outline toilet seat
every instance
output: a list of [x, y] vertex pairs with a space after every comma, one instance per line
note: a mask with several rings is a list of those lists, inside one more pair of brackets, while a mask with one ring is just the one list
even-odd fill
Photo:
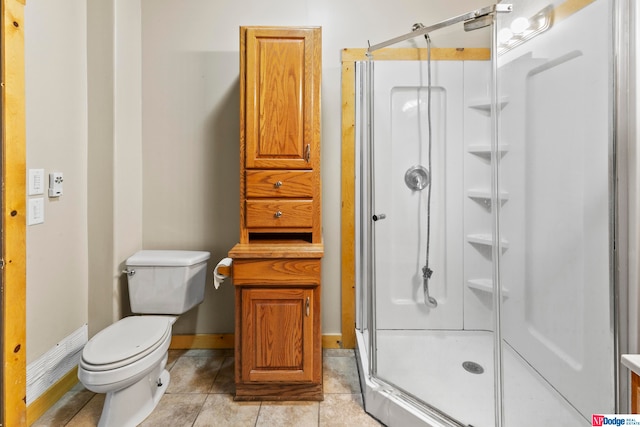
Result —
[[[128, 387], [135, 383], [155, 369], [163, 370], [167, 359], [167, 353], [171, 340], [171, 327], [176, 317], [166, 316], [133, 316], [121, 320], [108, 327], [92, 338], [85, 347], [89, 347], [86, 359], [84, 350], [78, 366], [78, 378], [88, 390], [98, 393], [108, 393]], [[136, 345], [131, 337], [148, 331], [152, 337], [156, 337], [164, 328], [164, 332], [159, 340], [145, 336], [140, 340], [146, 345]], [[115, 361], [115, 356], [124, 357], [128, 354], [132, 356]], [[106, 353], [101, 356], [97, 353], [102, 350]], [[99, 364], [92, 364], [87, 359], [92, 360]]]
[[172, 318], [165, 316], [133, 316], [124, 318], [101, 331], [97, 334], [86, 344], [82, 354], [82, 359], [81, 363], [84, 369], [92, 371], [108, 371], [129, 365], [147, 356], [163, 344], [171, 334]]

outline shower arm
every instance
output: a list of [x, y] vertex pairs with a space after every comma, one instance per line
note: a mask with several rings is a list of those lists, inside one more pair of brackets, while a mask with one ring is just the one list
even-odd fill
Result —
[[371, 46], [367, 49], [367, 53], [371, 53], [376, 50], [413, 38], [430, 33], [434, 31], [460, 22], [472, 20], [484, 16], [494, 13], [506, 13], [512, 11], [512, 4], [495, 4], [482, 8], [454, 17], [426, 27], [419, 28], [411, 32]]

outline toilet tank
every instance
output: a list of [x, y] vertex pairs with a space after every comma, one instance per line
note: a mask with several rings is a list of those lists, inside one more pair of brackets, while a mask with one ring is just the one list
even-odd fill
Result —
[[130, 303], [132, 312], [139, 314], [167, 314], [178, 315], [186, 312], [203, 301], [206, 278], [206, 268], [210, 253], [203, 251], [160, 250], [144, 250], [136, 253], [127, 259], [126, 263]]

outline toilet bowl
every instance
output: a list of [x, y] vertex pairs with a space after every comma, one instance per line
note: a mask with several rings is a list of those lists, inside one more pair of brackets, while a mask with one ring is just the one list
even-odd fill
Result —
[[178, 316], [203, 301], [208, 252], [182, 251], [140, 251], [127, 260], [127, 272], [130, 291], [131, 304], [138, 312], [159, 314], [125, 317], [96, 334], [84, 347], [78, 369], [78, 378], [87, 389], [97, 393], [106, 393], [105, 401], [98, 427], [134, 427], [142, 422], [154, 409], [169, 385], [170, 377], [166, 367], [172, 327]]

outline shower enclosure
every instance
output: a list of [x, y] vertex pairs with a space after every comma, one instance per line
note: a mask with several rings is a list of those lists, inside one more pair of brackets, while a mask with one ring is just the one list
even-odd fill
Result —
[[[357, 349], [366, 410], [388, 425], [522, 426], [559, 425], [567, 427], [591, 425], [591, 414], [627, 412], [626, 376], [618, 371], [619, 352], [626, 346], [625, 308], [615, 303], [626, 300], [620, 242], [626, 226], [619, 210], [625, 199], [618, 183], [624, 170], [618, 160], [622, 130], [617, 105], [623, 102], [618, 57], [624, 3], [607, 0], [557, 1], [522, 0], [494, 5], [433, 25], [414, 24], [412, 32], [370, 47], [364, 60], [355, 62], [355, 252]], [[481, 47], [461, 49], [455, 43], [470, 43]]]

